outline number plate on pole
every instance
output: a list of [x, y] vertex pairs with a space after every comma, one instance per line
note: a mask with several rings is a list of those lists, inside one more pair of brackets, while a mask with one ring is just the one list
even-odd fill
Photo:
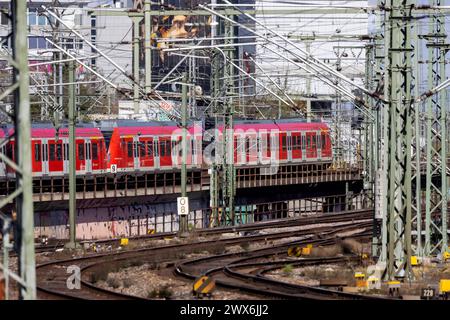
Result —
[[177, 205], [178, 215], [182, 216], [183, 215], [188, 215], [189, 211], [189, 204], [188, 197], [178, 197], [177, 200]]
[[435, 289], [433, 288], [422, 288], [421, 291], [421, 299], [430, 300], [428, 299], [433, 299], [435, 296]]
[[110, 168], [111, 173], [117, 173], [117, 165], [116, 164], [112, 164]]

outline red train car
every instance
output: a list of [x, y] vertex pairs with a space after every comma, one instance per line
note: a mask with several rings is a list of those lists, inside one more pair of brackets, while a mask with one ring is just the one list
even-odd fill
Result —
[[[56, 130], [52, 127], [47, 127], [33, 127], [31, 130], [31, 143], [33, 176], [58, 176], [67, 175], [69, 171], [69, 145], [68, 128], [61, 128], [56, 138]], [[76, 128], [75, 132], [76, 138], [76, 173], [81, 175], [102, 173], [106, 171], [107, 159], [107, 152], [103, 135], [99, 129], [93, 128]], [[7, 146], [6, 153], [10, 158], [15, 159], [15, 139], [13, 138]], [[12, 168], [7, 168], [8, 174], [13, 172]], [[8, 134], [13, 135], [13, 128]]]
[[[239, 166], [250, 165], [261, 165], [276, 161], [281, 164], [286, 163], [317, 162], [332, 162], [332, 149], [330, 135], [330, 131], [326, 123], [319, 122], [301, 122], [292, 120], [290, 121], [236, 121], [233, 127], [234, 133], [234, 146], [235, 150], [234, 159], [235, 164]], [[218, 131], [222, 132], [224, 126], [220, 126]]]
[[[181, 167], [181, 143], [182, 130], [173, 122], [162, 122], [158, 123], [145, 123], [133, 126], [119, 126], [113, 129], [109, 146], [109, 157], [108, 168], [110, 172], [144, 171], [155, 170], [167, 170]], [[202, 154], [202, 129], [199, 124], [189, 126], [187, 137], [188, 143], [187, 162], [188, 168], [200, 167]]]

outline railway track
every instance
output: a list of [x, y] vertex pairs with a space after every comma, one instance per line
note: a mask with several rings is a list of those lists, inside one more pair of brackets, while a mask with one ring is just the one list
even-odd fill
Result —
[[304, 245], [308, 244], [323, 245], [336, 244], [336, 238], [332, 237], [338, 233], [360, 228], [368, 229], [355, 237], [365, 237], [371, 235], [366, 231], [371, 229], [371, 222], [363, 222], [357, 224], [335, 228], [322, 229], [322, 234], [327, 239], [310, 239], [284, 243], [274, 247], [255, 250], [250, 253], [236, 253], [205, 257], [183, 262], [177, 264], [174, 270], [176, 274], [190, 279], [194, 279], [202, 275], [207, 275], [213, 277], [219, 286], [251, 293], [266, 297], [297, 299], [347, 299], [358, 300], [375, 298], [357, 294], [344, 293], [332, 290], [296, 285], [264, 277], [263, 273], [280, 268], [287, 264], [298, 266], [307, 265], [315, 265], [325, 263], [342, 263], [357, 259], [354, 257], [317, 258], [296, 260], [267, 260], [274, 256], [285, 256], [287, 248], [294, 245]]
[[[169, 261], [178, 261], [183, 253], [189, 253], [204, 250], [222, 249], [227, 246], [260, 241], [267, 241], [292, 237], [309, 236], [310, 238], [315, 234], [331, 232], [335, 226], [320, 226], [297, 231], [284, 231], [265, 234], [250, 235], [233, 238], [218, 239], [188, 243], [176, 244], [118, 252], [99, 254], [50, 262], [37, 266], [37, 289], [39, 298], [64, 299], [143, 299], [103, 289], [91, 283], [90, 276], [107, 267], [112, 271], [128, 266], [133, 261], [139, 261], [139, 263], [161, 263]], [[342, 214], [307, 218], [303, 221], [298, 221], [297, 225], [312, 225], [335, 222], [335, 217], [342, 223], [354, 226], [354, 221], [368, 218], [371, 214], [367, 212], [354, 212]], [[68, 277], [67, 268], [73, 265], [77, 266], [82, 270], [81, 288], [77, 290], [68, 290], [66, 282]], [[278, 225], [273, 221], [257, 227], [266, 229], [270, 225], [280, 227], [293, 226], [291, 221], [280, 221]], [[250, 226], [245, 226], [246, 231], [251, 230]], [[230, 229], [241, 230], [238, 228], [228, 228]]]
[[[316, 214], [309, 216], [297, 217], [281, 219], [276, 219], [268, 221], [232, 226], [220, 227], [208, 229], [197, 229], [192, 232], [197, 235], [202, 236], [219, 235], [224, 233], [241, 232], [250, 232], [273, 228], [279, 228], [301, 226], [319, 223], [327, 223], [331, 221], [336, 222], [348, 221], [348, 215], [351, 214], [354, 220], [367, 218], [371, 218], [371, 214], [373, 214], [373, 209], [362, 209], [360, 210], [348, 211], [344, 213], [326, 214]], [[130, 240], [155, 240], [173, 237], [177, 236], [177, 232], [162, 232], [155, 234], [129, 237]], [[47, 245], [36, 245], [35, 250], [36, 253], [51, 252], [64, 247], [66, 241], [62, 241]], [[112, 239], [95, 240], [80, 241], [81, 244], [87, 243], [92, 244], [112, 245], [117, 244], [120, 240], [120, 238], [116, 238]]]

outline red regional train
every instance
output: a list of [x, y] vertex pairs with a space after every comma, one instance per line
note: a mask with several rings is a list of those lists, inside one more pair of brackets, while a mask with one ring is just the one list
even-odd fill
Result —
[[[69, 160], [69, 145], [68, 128], [61, 128], [56, 136], [56, 130], [50, 125], [45, 126], [33, 126], [31, 129], [31, 142], [32, 164], [33, 176], [60, 176], [68, 174]], [[90, 128], [76, 128], [75, 132], [76, 138], [76, 170], [77, 174], [96, 174], [106, 172], [107, 164], [107, 152], [104, 137], [100, 129], [92, 127]], [[9, 158], [15, 160], [15, 141], [14, 136], [5, 147], [4, 151]], [[10, 167], [6, 165], [6, 175], [14, 174], [14, 170]], [[11, 137], [14, 133], [13, 129], [7, 129], [8, 135]], [[2, 133], [5, 138], [5, 132]]]
[[[162, 170], [171, 170], [179, 168], [181, 164], [181, 154], [180, 145], [182, 130], [173, 122], [124, 122], [118, 121], [110, 131], [110, 137], [105, 131], [93, 126], [76, 128], [76, 169], [78, 175], [139, 171], [144, 172]], [[332, 149], [328, 125], [321, 122], [305, 122], [297, 120], [259, 121], [237, 120], [233, 126], [235, 155], [234, 160], [238, 167], [254, 165], [267, 164], [267, 159], [274, 159], [281, 164], [300, 163], [332, 163]], [[57, 138], [55, 129], [50, 125], [32, 126], [31, 135], [33, 176], [60, 176], [68, 174], [68, 128], [60, 128]], [[203, 161], [204, 144], [206, 132], [199, 122], [190, 125], [188, 129], [188, 155], [187, 162], [188, 168], [201, 168]], [[10, 158], [15, 159], [14, 148], [15, 142], [13, 137], [7, 145], [0, 148], [0, 152], [6, 153]], [[0, 176], [14, 175], [13, 169], [0, 162]], [[13, 135], [13, 128], [0, 130], [0, 139]], [[216, 133], [223, 134], [223, 127], [218, 127]]]

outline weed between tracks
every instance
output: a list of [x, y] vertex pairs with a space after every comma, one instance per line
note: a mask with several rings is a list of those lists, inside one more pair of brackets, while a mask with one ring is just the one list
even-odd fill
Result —
[[162, 286], [162, 287], [150, 290], [147, 295], [148, 298], [152, 299], [156, 298], [169, 299], [173, 296], [173, 293], [171, 289], [167, 286]]
[[293, 269], [293, 265], [292, 264], [288, 264], [283, 267], [282, 271], [286, 276], [290, 276], [292, 273]]

